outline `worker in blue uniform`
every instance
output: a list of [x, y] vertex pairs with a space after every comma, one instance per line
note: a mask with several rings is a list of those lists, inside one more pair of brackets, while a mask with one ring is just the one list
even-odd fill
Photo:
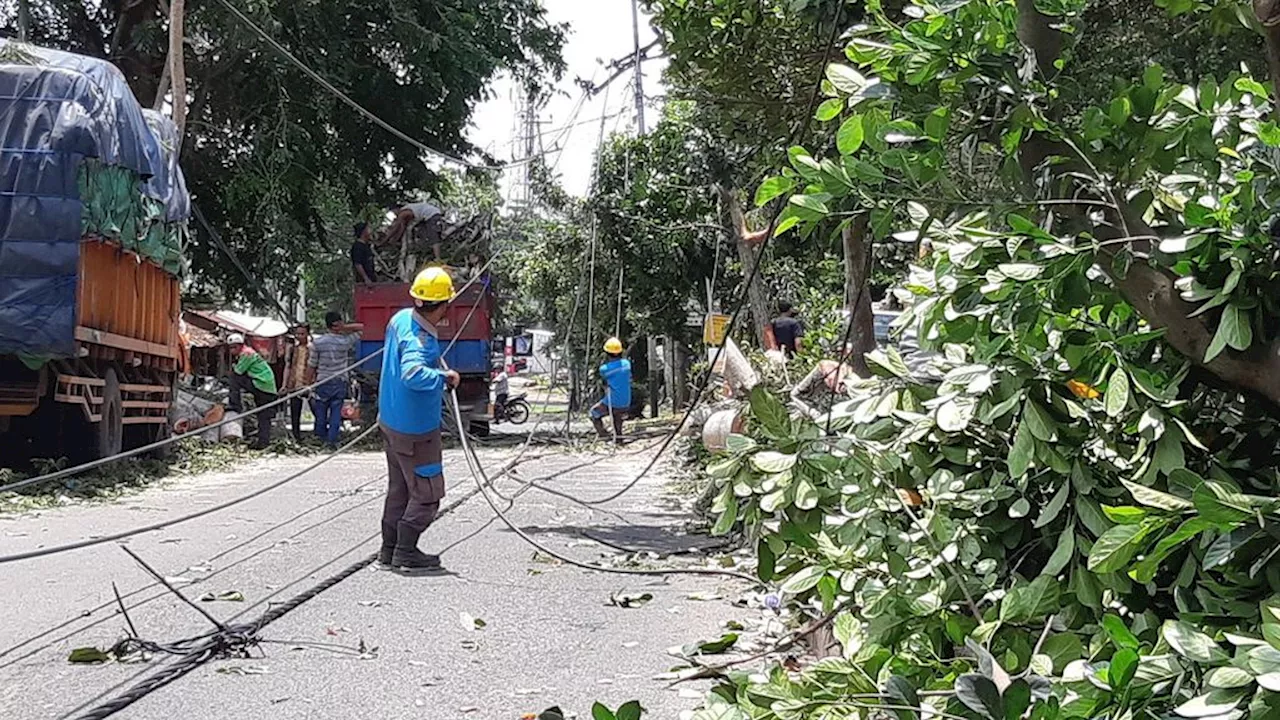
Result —
[[459, 374], [441, 367], [442, 350], [436, 328], [454, 297], [453, 280], [443, 268], [429, 267], [418, 274], [410, 290], [415, 306], [397, 312], [387, 325], [379, 390], [379, 425], [385, 438], [389, 482], [382, 520], [382, 544], [378, 559], [379, 565], [405, 575], [430, 573], [441, 568], [440, 557], [422, 552], [418, 547], [419, 538], [436, 517], [445, 492], [442, 463], [441, 427], [444, 389], [458, 386]]
[[603, 419], [607, 414], [612, 420], [613, 437], [616, 442], [621, 442], [623, 422], [631, 404], [631, 381], [632, 371], [630, 361], [624, 357], [624, 348], [618, 337], [610, 337], [603, 346], [608, 360], [598, 368], [606, 387], [605, 396], [590, 409], [590, 416], [597, 434], [602, 440], [611, 437], [603, 424]]

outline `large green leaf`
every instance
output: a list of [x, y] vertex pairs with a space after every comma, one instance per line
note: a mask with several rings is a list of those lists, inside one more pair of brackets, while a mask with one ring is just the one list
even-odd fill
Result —
[[793, 454], [785, 454], [774, 451], [762, 451], [751, 456], [751, 463], [760, 472], [773, 474], [785, 472], [795, 466], [798, 457]]
[[1031, 433], [1036, 439], [1046, 442], [1056, 441], [1057, 435], [1056, 429], [1057, 424], [1048, 413], [1035, 400], [1028, 400], [1024, 406], [1024, 422]]
[[1050, 575], [1042, 574], [1030, 583], [1016, 585], [1010, 589], [1001, 603], [1000, 616], [1002, 621], [1015, 623], [1032, 620], [1058, 611], [1061, 588], [1057, 580]]
[[843, 94], [850, 95], [856, 94], [866, 86], [867, 80], [863, 75], [851, 67], [843, 64], [832, 63], [826, 67], [826, 78], [837, 91]]
[[778, 197], [790, 191], [795, 187], [795, 183], [792, 179], [782, 176], [775, 176], [769, 178], [762, 182], [756, 192], [754, 200], [757, 207], [762, 207], [769, 202]]
[[1161, 635], [1178, 654], [1193, 661], [1204, 663], [1222, 662], [1229, 657], [1211, 637], [1201, 632], [1189, 623], [1173, 620], [1167, 620], [1162, 624]]
[[1224, 308], [1217, 330], [1205, 353], [1204, 362], [1209, 363], [1227, 347], [1243, 351], [1252, 344], [1253, 334], [1248, 311], [1233, 304]]
[[1035, 454], [1035, 446], [1034, 439], [1024, 420], [1019, 426], [1014, 436], [1014, 441], [1011, 445], [1007, 459], [1007, 464], [1010, 475], [1015, 478], [1025, 475]]
[[840, 126], [837, 132], [837, 147], [839, 152], [844, 155], [850, 155], [858, 151], [864, 140], [863, 120], [861, 115], [855, 115], [846, 119]]
[[1065, 507], [1070, 495], [1070, 482], [1063, 481], [1049, 502], [1043, 509], [1034, 524], [1034, 528], [1040, 528], [1045, 526], [1054, 521]]
[[1059, 536], [1053, 552], [1042, 569], [1041, 574], [1047, 576], [1055, 576], [1064, 570], [1074, 557], [1075, 551], [1075, 535], [1074, 528], [1069, 524]]
[[1104, 406], [1108, 415], [1112, 417], [1118, 417], [1127, 407], [1130, 395], [1130, 387], [1128, 375], [1122, 368], [1117, 368], [1110, 377], [1104, 399]]
[[789, 437], [791, 430], [790, 418], [786, 407], [761, 383], [750, 390], [749, 401], [753, 420], [759, 422], [766, 432], [776, 438]]
[[1090, 571], [1101, 573], [1114, 572], [1125, 568], [1141, 548], [1148, 531], [1144, 525], [1137, 524], [1115, 525], [1102, 534], [1093, 545], [1089, 554], [1087, 566]]
[[810, 510], [817, 507], [819, 499], [817, 490], [811, 482], [806, 478], [802, 477], [795, 486], [795, 506], [802, 510]]
[[802, 593], [815, 587], [825, 574], [827, 570], [821, 566], [807, 566], [794, 574], [785, 581], [781, 588], [783, 592], [794, 594]]
[[1174, 512], [1180, 512], [1192, 509], [1194, 505], [1191, 501], [1126, 480], [1121, 479], [1121, 483], [1129, 490], [1135, 501], [1146, 506]]
[[1193, 498], [1194, 505], [1201, 517], [1212, 522], [1230, 524], [1247, 521], [1254, 517], [1254, 510], [1248, 498], [1237, 490], [1217, 481], [1206, 480], [1194, 489]]
[[968, 708], [980, 716], [989, 720], [1005, 720], [1004, 704], [999, 689], [991, 679], [983, 675], [971, 673], [960, 676], [956, 681], [954, 687], [956, 698]]

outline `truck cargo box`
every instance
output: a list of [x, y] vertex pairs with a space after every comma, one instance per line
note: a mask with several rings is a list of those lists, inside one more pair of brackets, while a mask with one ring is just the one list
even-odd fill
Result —
[[[483, 283], [476, 282], [459, 294], [450, 306], [445, 319], [438, 327], [440, 337], [446, 341], [456, 336], [459, 340], [488, 340], [492, 337], [491, 308], [492, 297]], [[356, 322], [365, 324], [363, 339], [381, 341], [385, 339], [385, 329], [392, 316], [400, 310], [412, 306], [408, 283], [379, 283], [370, 285], [357, 285], [355, 291]], [[477, 303], [481, 306], [471, 310]]]

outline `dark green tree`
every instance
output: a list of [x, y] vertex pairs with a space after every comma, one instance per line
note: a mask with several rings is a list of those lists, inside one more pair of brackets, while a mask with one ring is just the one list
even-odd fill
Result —
[[[232, 249], [260, 280], [291, 287], [305, 258], [344, 251], [350, 237], [350, 216], [369, 205], [380, 206], [439, 188], [441, 162], [368, 121], [283, 59], [217, 1], [188, 6], [185, 61], [190, 101], [182, 162], [195, 200]], [[276, 1], [249, 4], [231, 0], [282, 45], [356, 102], [429, 147], [484, 162], [463, 137], [474, 106], [495, 74], [506, 70], [531, 87], [560, 74], [564, 27], [550, 25], [536, 0], [394, 0], [382, 4]], [[161, 0], [110, 0], [96, 5], [73, 0], [31, 0], [32, 43], [108, 59], [121, 68], [142, 104], [152, 105], [165, 64], [167, 24]], [[210, 243], [199, 241], [189, 250], [197, 278], [227, 295], [253, 297], [250, 284]], [[15, 33], [16, 10], [10, 5], [0, 8], [0, 32]], [[345, 211], [332, 212], [329, 197], [345, 198]]]

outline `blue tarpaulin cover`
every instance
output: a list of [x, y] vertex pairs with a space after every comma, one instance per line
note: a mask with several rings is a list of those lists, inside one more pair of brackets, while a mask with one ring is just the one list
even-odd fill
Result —
[[12, 353], [45, 358], [71, 356], [75, 353], [76, 277], [86, 212], [82, 218], [81, 179], [86, 158], [135, 174], [139, 197], [145, 195], [164, 205], [161, 214], [169, 218], [185, 217], [189, 200], [175, 157], [167, 157], [121, 72], [107, 61], [0, 40], [0, 354]]

